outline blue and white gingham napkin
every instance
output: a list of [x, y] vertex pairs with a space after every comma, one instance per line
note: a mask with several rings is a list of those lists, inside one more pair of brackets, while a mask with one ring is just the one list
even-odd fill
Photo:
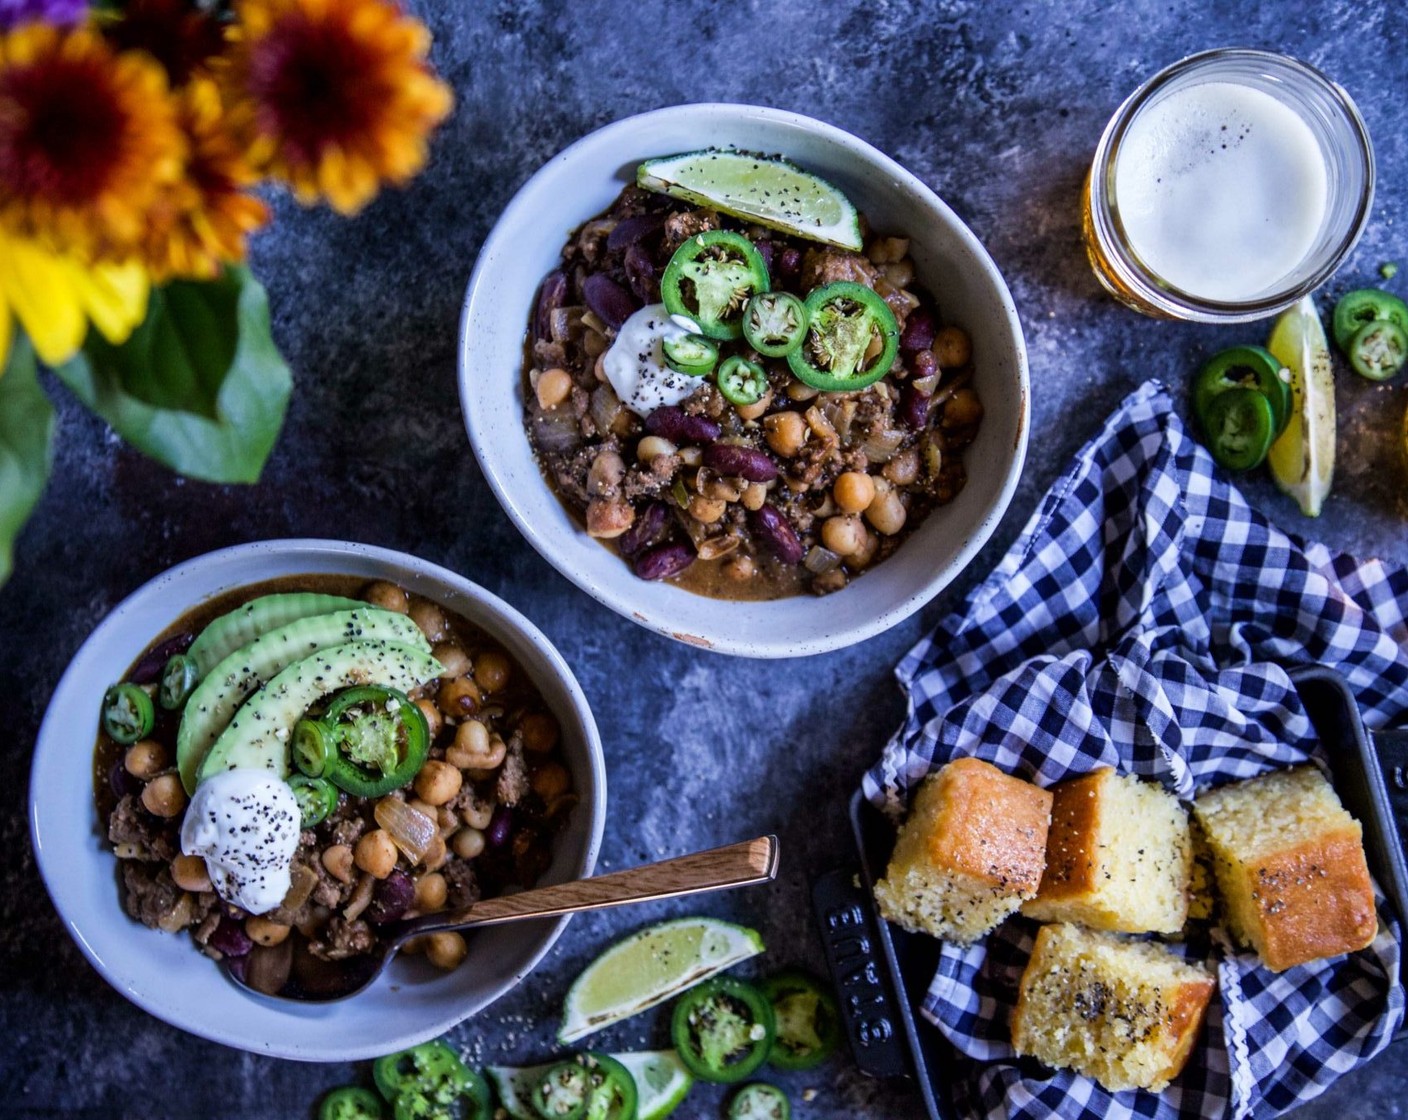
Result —
[[[909, 699], [909, 716], [862, 783], [870, 801], [896, 812], [927, 773], [957, 756], [974, 755], [1044, 786], [1107, 764], [1161, 782], [1185, 800], [1198, 788], [1303, 762], [1317, 753], [1317, 738], [1285, 667], [1312, 664], [1332, 666], [1347, 678], [1370, 728], [1394, 722], [1408, 706], [1408, 570], [1360, 561], [1284, 535], [1251, 507], [1183, 428], [1163, 387], [1151, 382], [1132, 393], [1056, 482], [1017, 543], [961, 610], [910, 651], [896, 670]], [[1226, 944], [1187, 943], [1173, 948], [1216, 969], [1220, 986], [1198, 1047], [1184, 1072], [1163, 1093], [1108, 1092], [1087, 1078], [1014, 1058], [1009, 1016], [1037, 926], [1017, 917], [971, 948], [945, 944], [923, 1010], [958, 1052], [962, 1075], [950, 1084], [958, 1112], [967, 1117], [1155, 1118], [1275, 1116], [1317, 1095], [1336, 1077], [1382, 1051], [1404, 1018], [1404, 993], [1399, 980], [1400, 931], [1380, 899], [1380, 933], [1367, 950], [1274, 974]]]

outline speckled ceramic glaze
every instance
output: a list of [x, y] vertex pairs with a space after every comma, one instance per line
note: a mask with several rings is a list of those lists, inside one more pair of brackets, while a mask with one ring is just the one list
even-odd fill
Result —
[[[507, 207], [478, 256], [462, 313], [459, 376], [461, 401], [471, 445], [498, 499], [528, 541], [565, 576], [610, 608], [664, 635], [719, 652], [756, 657], [788, 657], [837, 649], [884, 631], [911, 614], [951, 582], [986, 542], [1010, 501], [1024, 462], [1029, 414], [1027, 361], [1021, 326], [1007, 286], [984, 248], [952, 211], [922, 182], [867, 143], [837, 128], [797, 114], [752, 106], [709, 104], [667, 108], [626, 119], [594, 132], [559, 154], [529, 180]], [[543, 480], [522, 425], [522, 371], [524, 332], [539, 283], [556, 265], [570, 230], [609, 206], [644, 158], [714, 146], [780, 153], [841, 187], [879, 231], [909, 238], [919, 281], [934, 294], [945, 317], [972, 335], [976, 385], [986, 411], [977, 438], [963, 456], [970, 480], [954, 502], [935, 511], [893, 556], [838, 593], [819, 599], [807, 595], [767, 602], [734, 602], [703, 598], [669, 584], [640, 581], [619, 557], [585, 534]]]
[[468, 962], [453, 973], [440, 973], [417, 959], [396, 960], [370, 990], [344, 1003], [306, 1005], [260, 998], [234, 985], [219, 966], [200, 954], [186, 933], [172, 935], [146, 928], [125, 915], [120, 904], [114, 856], [104, 841], [94, 806], [91, 771], [101, 696], [161, 630], [201, 602], [235, 588], [287, 575], [330, 573], [391, 580], [444, 606], [490, 634], [523, 666], [561, 723], [563, 751], [581, 800], [558, 837], [553, 861], [541, 884], [546, 885], [592, 874], [601, 840], [606, 794], [601, 745], [587, 702], [570, 670], [536, 627], [506, 603], [458, 575], [405, 554], [348, 542], [294, 540], [253, 543], [209, 554], [180, 565], [146, 584], [117, 607], [81, 646], [53, 694], [36, 746], [30, 792], [30, 826], [40, 872], [66, 927], [88, 959], [112, 986], [146, 1011], [183, 1030], [247, 1051], [309, 1061], [347, 1060], [379, 1055], [432, 1038], [504, 994], [528, 973], [557, 939], [567, 919], [522, 923], [472, 934]]

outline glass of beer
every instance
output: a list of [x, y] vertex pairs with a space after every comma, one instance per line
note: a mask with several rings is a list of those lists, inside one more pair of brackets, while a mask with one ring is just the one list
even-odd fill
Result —
[[1083, 195], [1083, 234], [1088, 255], [1099, 280], [1120, 301], [1149, 316], [1205, 322], [1245, 322], [1273, 315], [1324, 283], [1355, 245], [1369, 217], [1374, 187], [1374, 157], [1365, 124], [1348, 93], [1313, 67], [1283, 55], [1248, 49], [1218, 49], [1190, 56], [1157, 73], [1122, 104], [1101, 137]]

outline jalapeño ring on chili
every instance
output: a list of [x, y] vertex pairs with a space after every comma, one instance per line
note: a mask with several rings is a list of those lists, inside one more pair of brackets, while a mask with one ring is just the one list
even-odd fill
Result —
[[719, 352], [717, 343], [704, 335], [691, 333], [683, 335], [668, 335], [663, 339], [662, 348], [666, 364], [669, 368], [693, 377], [704, 377], [713, 371], [718, 362]]
[[337, 750], [327, 766], [326, 777], [335, 785], [355, 797], [373, 798], [382, 796], [411, 782], [425, 760], [429, 747], [429, 729], [422, 711], [402, 692], [383, 686], [362, 686], [344, 690], [332, 699], [322, 723], [330, 729]]
[[765, 357], [779, 358], [787, 356], [798, 348], [806, 337], [810, 316], [805, 304], [799, 297], [787, 291], [775, 291], [756, 294], [749, 299], [744, 311], [742, 330], [744, 338], [751, 347]]
[[721, 976], [700, 984], [686, 992], [675, 1005], [671, 1025], [671, 1036], [680, 1059], [689, 1071], [702, 1080], [719, 1083], [738, 1083], [754, 1073], [767, 1058], [775, 1037], [776, 1027], [772, 1006], [765, 995], [751, 984], [729, 977]]
[[742, 332], [743, 311], [750, 297], [768, 291], [771, 285], [766, 262], [752, 242], [741, 234], [725, 230], [710, 230], [689, 238], [674, 252], [661, 278], [661, 298], [671, 315], [684, 315], [698, 325], [700, 333], [712, 339], [727, 340], [739, 338]]
[[757, 403], [768, 392], [769, 384], [766, 372], [761, 366], [738, 355], [732, 355], [724, 360], [717, 373], [716, 380], [719, 392], [731, 403], [742, 408]]
[[[879, 294], [858, 283], [843, 280], [812, 290], [804, 302], [810, 321], [803, 343], [786, 357], [793, 375], [811, 387], [828, 392], [848, 392], [866, 388], [889, 372], [898, 353], [899, 329], [894, 313]], [[878, 341], [880, 350], [872, 354]]]

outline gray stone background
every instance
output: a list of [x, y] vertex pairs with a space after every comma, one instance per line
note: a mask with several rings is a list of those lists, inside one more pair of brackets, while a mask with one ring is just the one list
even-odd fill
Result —
[[[1284, 50], [1327, 70], [1357, 98], [1376, 144], [1380, 185], [1369, 231], [1327, 295], [1378, 281], [1379, 264], [1408, 257], [1400, 223], [1408, 198], [1403, 102], [1408, 86], [1401, 3], [1379, 0], [1259, 4], [1070, 0], [1058, 4], [850, 2], [650, 3], [424, 0], [411, 4], [435, 32], [434, 60], [459, 97], [424, 176], [350, 222], [279, 199], [276, 226], [257, 240], [253, 261], [273, 297], [276, 336], [298, 377], [286, 430], [259, 486], [228, 489], [181, 481], [130, 451], [49, 381], [61, 411], [54, 480], [19, 546], [18, 573], [0, 595], [0, 744], [6, 775], [0, 809], [0, 1113], [20, 1118], [307, 1118], [324, 1089], [369, 1077], [366, 1066], [305, 1066], [250, 1056], [182, 1035], [131, 1006], [101, 981], [66, 937], [36, 874], [24, 820], [29, 751], [52, 686], [86, 634], [120, 598], [169, 565], [217, 547], [279, 535], [340, 537], [404, 549], [459, 570], [523, 609], [559, 647], [584, 684], [605, 738], [612, 802], [602, 861], [608, 869], [774, 830], [786, 854], [777, 884], [691, 904], [576, 918], [545, 964], [514, 993], [449, 1036], [477, 1060], [512, 1063], [543, 1057], [569, 979], [619, 933], [670, 913], [703, 910], [760, 927], [769, 942], [768, 965], [822, 963], [805, 901], [809, 876], [850, 858], [844, 802], [902, 712], [890, 666], [1000, 558], [1065, 462], [1123, 395], [1152, 375], [1181, 392], [1191, 371], [1221, 346], [1262, 339], [1264, 327], [1218, 329], [1147, 321], [1106, 299], [1087, 268], [1078, 238], [1077, 193], [1099, 133], [1115, 107], [1144, 77], [1188, 52], [1230, 44]], [[1028, 335], [1033, 388], [1032, 442], [1024, 478], [1001, 529], [962, 579], [919, 615], [885, 635], [831, 656], [771, 664], [725, 659], [655, 637], [580, 594], [521, 541], [482, 480], [464, 438], [454, 383], [457, 312], [477, 248], [513, 191], [550, 155], [597, 126], [656, 106], [707, 100], [750, 102], [811, 113], [874, 142], [930, 183], [986, 243], [1010, 283]], [[1261, 476], [1244, 482], [1251, 499], [1286, 528], [1358, 553], [1406, 563], [1402, 384], [1375, 386], [1340, 370], [1340, 462], [1333, 497], [1319, 522], [1309, 522]], [[841, 1058], [813, 1074], [785, 1079], [805, 1117], [918, 1118], [918, 1096], [868, 1082]], [[1400, 1116], [1408, 1093], [1408, 1048], [1402, 1043], [1301, 1111], [1303, 1117]], [[665, 1019], [648, 1015], [599, 1036], [603, 1049], [665, 1044]], [[717, 1117], [721, 1095], [705, 1087], [677, 1115]], [[1388, 286], [1408, 291], [1408, 271]]]

